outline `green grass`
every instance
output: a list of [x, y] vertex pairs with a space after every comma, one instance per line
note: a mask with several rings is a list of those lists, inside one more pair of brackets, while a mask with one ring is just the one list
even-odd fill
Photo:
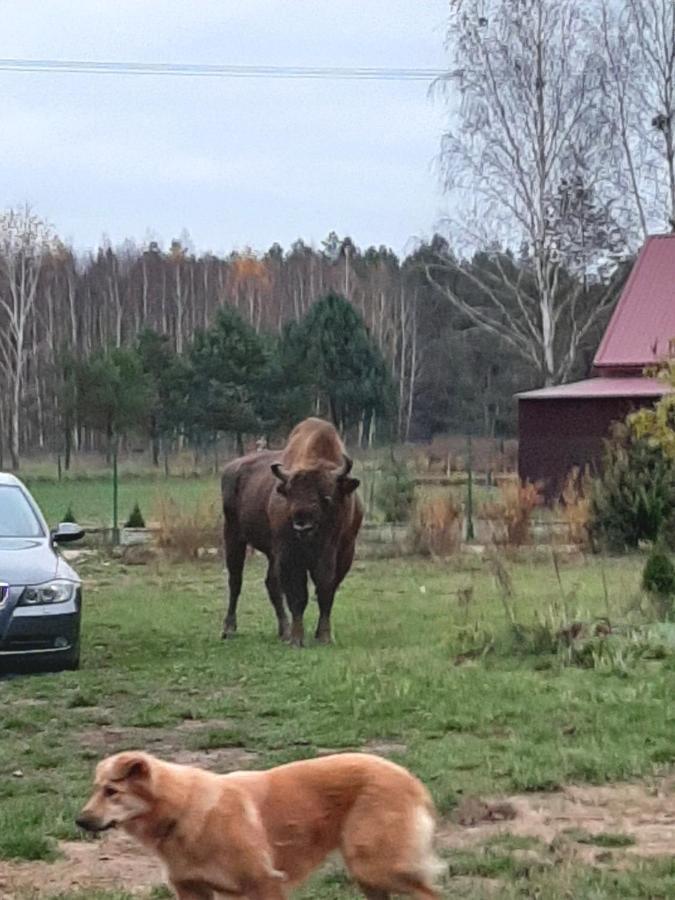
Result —
[[[59, 522], [70, 506], [78, 522], [87, 525], [111, 525], [113, 497], [111, 475], [98, 473], [89, 477], [66, 479], [62, 482], [26, 477], [26, 482], [49, 524], [53, 526]], [[204, 497], [217, 499], [219, 495], [218, 478], [211, 476], [188, 478], [144, 475], [140, 476], [122, 475], [119, 485], [119, 518], [122, 526], [137, 502], [147, 522], [153, 518], [159, 500], [163, 497], [170, 497], [183, 509], [196, 506]]]
[[565, 835], [570, 839], [578, 843], [585, 844], [611, 849], [631, 846], [635, 844], [635, 840], [630, 834], [603, 832], [592, 834], [584, 830], [572, 829], [565, 832]]
[[[427, 782], [442, 811], [448, 813], [462, 795], [551, 789], [569, 782], [601, 783], [652, 775], [673, 761], [675, 667], [670, 653], [660, 660], [634, 659], [630, 667], [590, 669], [540, 665], [541, 657], [495, 653], [457, 667], [454, 659], [466, 643], [466, 614], [457, 601], [457, 588], [473, 584], [475, 600], [468, 617], [498, 634], [505, 630], [503, 606], [491, 574], [479, 563], [404, 561], [359, 562], [345, 583], [334, 610], [336, 646], [295, 652], [276, 641], [273, 614], [264, 593], [261, 562], [250, 564], [240, 607], [239, 636], [226, 642], [220, 641], [223, 577], [217, 564], [125, 568], [93, 558], [80, 567], [86, 583], [82, 672], [0, 680], [0, 858], [53, 858], [59, 839], [80, 837], [72, 821], [87, 795], [93, 765], [105, 753], [141, 745], [169, 758], [177, 749], [221, 753], [243, 747], [257, 754], [256, 766], [312, 755], [320, 748], [362, 747], [381, 741], [399, 745], [393, 755]], [[666, 897], [675, 889], [675, 864], [654, 862], [637, 874], [540, 866], [518, 862], [508, 844], [452, 857], [458, 875], [501, 878], [505, 897], [520, 896], [525, 882], [530, 896], [555, 897]], [[521, 620], [532, 619], [535, 610], [556, 601], [560, 590], [551, 565], [520, 564], [512, 567], [516, 609]], [[590, 614], [606, 611], [600, 564], [593, 561], [560, 570], [565, 589], [576, 592], [576, 605]], [[640, 579], [640, 560], [616, 560], [605, 570], [614, 618], [631, 601]], [[322, 876], [298, 896], [340, 900], [355, 896], [338, 875]], [[456, 896], [481, 897], [480, 885], [464, 895], [460, 879]], [[309, 603], [308, 628], [315, 624], [316, 605]], [[101, 900], [123, 900], [125, 894], [102, 893]]]

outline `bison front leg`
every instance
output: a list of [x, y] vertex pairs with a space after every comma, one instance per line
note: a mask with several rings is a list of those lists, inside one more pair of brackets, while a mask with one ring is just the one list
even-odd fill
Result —
[[288, 641], [290, 638], [290, 626], [284, 605], [283, 593], [278, 572], [277, 567], [274, 561], [270, 559], [265, 583], [268, 593], [270, 601], [274, 608], [278, 622], [278, 636], [283, 641]]
[[311, 575], [316, 588], [319, 611], [319, 618], [315, 636], [318, 643], [328, 644], [332, 643], [331, 622], [331, 614], [337, 586], [336, 579], [336, 555], [333, 551], [323, 555], [316, 565], [312, 567]]
[[304, 646], [304, 613], [308, 603], [307, 573], [305, 568], [297, 562], [290, 560], [283, 560], [281, 564], [281, 586], [291, 613], [292, 619], [290, 635], [290, 645], [298, 648]]
[[317, 585], [317, 599], [319, 607], [319, 618], [315, 635], [316, 640], [320, 643], [325, 644], [332, 644], [331, 614], [335, 596], [335, 592], [332, 579], [329, 583]]

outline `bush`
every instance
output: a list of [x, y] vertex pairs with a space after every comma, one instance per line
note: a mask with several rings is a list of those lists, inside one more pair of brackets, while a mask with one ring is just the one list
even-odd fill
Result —
[[125, 525], [126, 528], [145, 528], [146, 524], [138, 503], [136, 503]]
[[675, 567], [667, 551], [663, 546], [656, 544], [652, 549], [643, 570], [643, 587], [653, 599], [659, 618], [664, 619], [669, 619], [673, 611], [673, 601], [675, 597]]
[[592, 535], [610, 550], [619, 552], [637, 547], [640, 541], [654, 541], [672, 532], [673, 511], [675, 507], [675, 468], [659, 448], [642, 438], [636, 437], [626, 426], [617, 426], [606, 450], [603, 473], [593, 486], [591, 502], [591, 519], [590, 526]]
[[383, 472], [377, 491], [377, 504], [384, 517], [385, 521], [389, 523], [404, 522], [409, 520], [414, 500], [415, 484], [405, 464], [393, 460]]
[[76, 519], [72, 509], [72, 505], [69, 505], [64, 515], [61, 520], [62, 522], [67, 523], [76, 523]]
[[456, 550], [461, 537], [460, 530], [462, 507], [453, 494], [431, 496], [419, 501], [415, 506], [412, 531], [415, 551], [423, 555], [432, 555], [441, 556], [448, 555]]
[[503, 526], [504, 533], [501, 539], [495, 539], [496, 544], [501, 541], [511, 546], [521, 546], [529, 542], [531, 521], [534, 509], [541, 504], [542, 500], [540, 489], [540, 485], [517, 480], [501, 483], [499, 490], [499, 499], [482, 505], [480, 513], [484, 518], [492, 520]]

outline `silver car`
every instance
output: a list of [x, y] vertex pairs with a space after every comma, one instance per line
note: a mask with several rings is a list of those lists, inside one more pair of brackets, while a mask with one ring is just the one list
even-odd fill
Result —
[[15, 476], [0, 473], [0, 670], [16, 672], [28, 669], [77, 669], [79, 665], [82, 591], [80, 578], [59, 553], [57, 545], [82, 538], [85, 532], [74, 523], [63, 523], [51, 533], [43, 516], [28, 490]]

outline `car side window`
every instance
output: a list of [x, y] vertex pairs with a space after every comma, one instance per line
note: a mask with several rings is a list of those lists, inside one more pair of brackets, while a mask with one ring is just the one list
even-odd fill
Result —
[[28, 500], [20, 489], [12, 485], [0, 485], [0, 538], [18, 537], [24, 538], [43, 537], [41, 526]]

